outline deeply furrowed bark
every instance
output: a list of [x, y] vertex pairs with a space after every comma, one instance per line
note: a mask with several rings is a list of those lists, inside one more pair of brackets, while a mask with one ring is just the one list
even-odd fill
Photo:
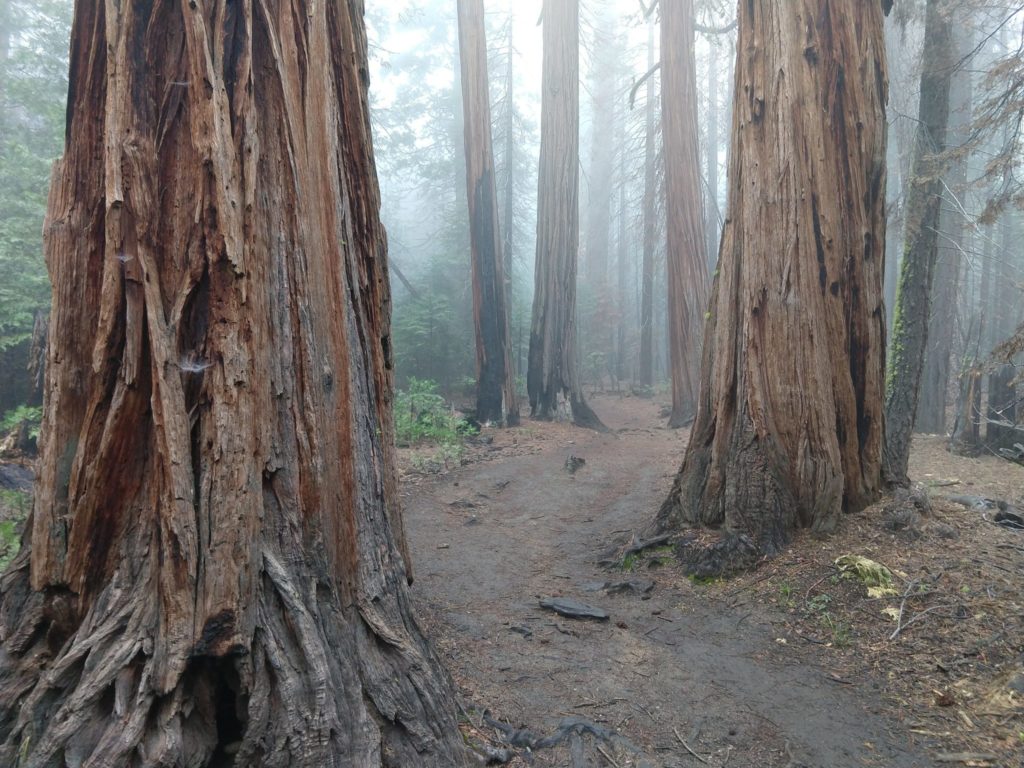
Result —
[[918, 405], [931, 316], [931, 300], [937, 254], [939, 218], [943, 194], [941, 154], [945, 148], [954, 51], [947, 5], [943, 0], [927, 0], [918, 125], [912, 168], [907, 193], [904, 253], [898, 283], [886, 397], [885, 472], [890, 483], [909, 484], [907, 472], [913, 427]]
[[[886, 76], [880, 4], [803, 0], [788, 3], [753, 0], [740, 4], [728, 214], [704, 340], [701, 390], [697, 417], [683, 466], [657, 519], [658, 528], [700, 524], [722, 530], [721, 547], [701, 550], [690, 563], [694, 570], [731, 568], [745, 564], [730, 556], [773, 554], [785, 543], [792, 527], [831, 530], [842, 510], [864, 507], [878, 496], [881, 485], [882, 400], [885, 324], [881, 299], [884, 232]], [[724, 552], [725, 562], [710, 563]]]
[[293, 3], [274, 0], [128, 3], [79, 1], [73, 27], [66, 153], [54, 168], [44, 246], [54, 288], [37, 499], [22, 551], [0, 582], [0, 764], [7, 766], [230, 766], [300, 768], [327, 766], [447, 766], [464, 764], [450, 684], [410, 613], [392, 447], [389, 306], [385, 249], [369, 129], [362, 2]]
[[704, 312], [707, 303], [708, 283], [699, 163], [700, 159], [697, 119], [697, 99], [692, 0], [678, 0], [661, 5], [662, 114], [665, 164], [669, 341], [672, 381], [672, 405], [669, 426], [677, 428], [690, 424], [695, 416], [699, 391], [700, 346]]
[[508, 306], [499, 225], [488, 84], [483, 0], [458, 0], [461, 79], [463, 94], [467, 191], [470, 225], [474, 321], [476, 344], [477, 380], [476, 419], [481, 422], [494, 422], [511, 426], [519, 422], [519, 413], [511, 355]]
[[580, 426], [604, 430], [604, 426], [585, 401], [579, 376], [576, 345], [576, 283], [579, 230], [578, 210], [579, 102], [579, 37], [578, 0], [546, 0], [543, 9], [543, 44], [544, 48], [541, 143], [538, 189], [537, 254], [527, 380], [532, 416], [545, 419], [553, 417], [563, 396], [569, 401], [574, 423]]

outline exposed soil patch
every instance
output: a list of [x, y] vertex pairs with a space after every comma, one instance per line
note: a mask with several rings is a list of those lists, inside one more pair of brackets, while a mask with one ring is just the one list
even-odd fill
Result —
[[[613, 434], [592, 433], [558, 423], [527, 422], [518, 429], [488, 432], [463, 458], [470, 463], [427, 477], [406, 462], [402, 488], [417, 577], [413, 590], [423, 618], [466, 697], [467, 734], [504, 742], [517, 766], [806, 766], [814, 768], [933, 766], [937, 757], [989, 756], [975, 764], [1019, 768], [1024, 749], [1021, 695], [1011, 693], [1024, 639], [1021, 604], [1024, 576], [1024, 534], [996, 526], [980, 513], [936, 498], [941, 494], [993, 496], [1015, 502], [1024, 488], [1024, 469], [994, 458], [964, 459], [947, 454], [937, 438], [919, 440], [911, 467], [916, 480], [931, 482], [929, 510], [901, 525], [897, 505], [881, 505], [849, 518], [838, 535], [825, 541], [801, 537], [782, 556], [737, 579], [703, 585], [684, 578], [664, 546], [630, 556], [616, 571], [600, 564], [612, 546], [621, 549], [647, 524], [666, 495], [683, 453], [687, 432], [663, 429], [657, 401], [602, 395], [593, 406]], [[894, 570], [895, 597], [868, 598], [863, 584], [838, 578], [834, 558], [850, 552], [872, 558]], [[541, 608], [540, 599], [566, 597], [608, 612], [609, 621], [576, 621]], [[527, 746], [564, 731], [561, 742], [535, 751]], [[898, 618], [882, 611], [902, 607], [904, 625], [893, 640]], [[584, 460], [572, 474], [565, 467], [570, 455]], [[609, 739], [573, 722], [599, 726]], [[654, 581], [608, 589], [607, 584]]]

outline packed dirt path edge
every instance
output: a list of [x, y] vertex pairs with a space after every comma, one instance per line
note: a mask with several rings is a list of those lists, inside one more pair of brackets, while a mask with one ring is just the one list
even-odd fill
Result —
[[[472, 707], [490, 708], [495, 716], [539, 734], [550, 733], [565, 716], [585, 717], [617, 731], [640, 748], [649, 765], [670, 767], [699, 764], [680, 743], [681, 738], [711, 765], [828, 768], [883, 766], [894, 768], [929, 765], [927, 746], [886, 714], [880, 682], [865, 676], [852, 685], [838, 684], [825, 665], [813, 665], [788, 650], [775, 629], [783, 619], [766, 606], [706, 600], [698, 586], [657, 569], [629, 575], [598, 566], [603, 550], [645, 527], [666, 495], [683, 454], [687, 432], [664, 429], [655, 401], [605, 396], [594, 404], [614, 433], [604, 435], [557, 423], [528, 422], [519, 429], [495, 432], [485, 458], [437, 478], [408, 478], [402, 483], [406, 517], [417, 574], [414, 592], [424, 618]], [[571, 621], [540, 609], [537, 598], [561, 595], [601, 607], [612, 615], [607, 623]], [[658, 583], [648, 597], [593, 591], [595, 582], [633, 577], [652, 578]], [[568, 751], [537, 752], [533, 765], [570, 765]], [[564, 467], [570, 454], [586, 460], [573, 475]]]

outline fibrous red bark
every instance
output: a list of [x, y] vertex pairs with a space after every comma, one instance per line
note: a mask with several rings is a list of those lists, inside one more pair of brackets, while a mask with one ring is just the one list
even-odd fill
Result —
[[708, 292], [708, 273], [706, 260], [697, 117], [697, 99], [692, 0], [666, 0], [661, 4], [662, 124], [665, 164], [669, 344], [672, 380], [672, 405], [669, 427], [688, 426], [694, 419], [699, 391], [700, 345]]
[[579, 0], [545, 0], [543, 8], [543, 66], [541, 140], [538, 186], [537, 251], [527, 382], [532, 415], [539, 418], [553, 418], [562, 397], [568, 401], [575, 424], [600, 430], [605, 428], [583, 397], [576, 346], [576, 284], [579, 231], [578, 197], [579, 191]]
[[37, 499], [22, 551], [0, 584], [0, 764], [20, 766], [229, 766], [265, 767], [463, 765], [450, 683], [411, 615], [393, 455], [387, 262], [369, 128], [362, 2], [293, 3], [271, 0], [128, 3], [78, 1], [73, 29], [66, 152], [54, 169], [45, 237], [47, 261], [54, 288]]
[[508, 308], [499, 224], [493, 149], [483, 0], [457, 0], [458, 11], [466, 175], [470, 230], [474, 320], [476, 344], [477, 379], [476, 417], [478, 421], [514, 425], [520, 420], [511, 355]]
[[882, 407], [885, 324], [882, 302], [885, 166], [885, 105], [887, 88], [880, 4], [806, 0], [782, 4], [767, 0], [740, 3], [728, 213], [704, 341], [701, 387], [697, 417], [683, 466], [657, 520], [660, 528], [699, 524], [721, 530], [720, 544], [694, 552], [693, 569], [741, 567], [749, 558], [777, 552], [794, 528], [833, 529], [842, 510], [858, 509], [876, 498], [881, 488]]

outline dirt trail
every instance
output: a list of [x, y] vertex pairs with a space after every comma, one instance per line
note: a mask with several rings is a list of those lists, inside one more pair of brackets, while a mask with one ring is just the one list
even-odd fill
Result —
[[[403, 482], [406, 518], [418, 575], [414, 590], [422, 615], [471, 705], [490, 708], [495, 716], [539, 734], [551, 733], [564, 716], [586, 717], [618, 732], [640, 751], [600, 754], [595, 744], [571, 754], [568, 746], [533, 754], [533, 765], [700, 766], [680, 741], [684, 740], [708, 765], [831, 768], [882, 766], [894, 768], [931, 765], [924, 743], [893, 725], [870, 678], [838, 681], [828, 668], [811, 664], [780, 640], [781, 618], [770, 607], [707, 598], [699, 587], [659, 569], [634, 575], [658, 582], [648, 598], [586, 590], [594, 582], [626, 577], [598, 566], [602, 550], [646, 525], [665, 496], [684, 449], [686, 433], [663, 429], [654, 401], [598, 397], [594, 408], [616, 434], [602, 435], [559, 424], [527, 423], [520, 429], [495, 433], [491, 460], [471, 464], [441, 478]], [[611, 621], [600, 623], [566, 620], [538, 608], [538, 596], [568, 595], [608, 610]], [[563, 467], [570, 453], [587, 461], [574, 476]]]

